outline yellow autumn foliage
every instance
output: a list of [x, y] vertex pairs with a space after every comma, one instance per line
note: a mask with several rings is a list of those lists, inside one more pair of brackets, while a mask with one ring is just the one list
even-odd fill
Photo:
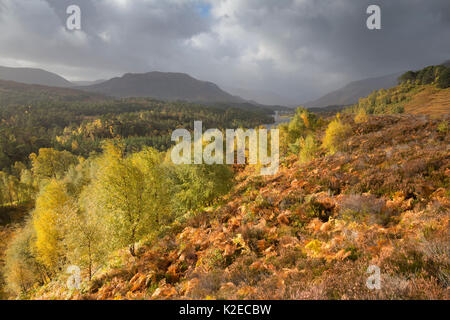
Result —
[[360, 108], [354, 119], [354, 121], [358, 124], [364, 123], [368, 121], [369, 119], [366, 110], [364, 108]]
[[321, 252], [323, 244], [322, 242], [316, 239], [311, 241], [304, 247], [308, 256], [313, 257], [319, 257], [321, 254]]
[[325, 136], [323, 140], [323, 146], [329, 150], [330, 154], [334, 154], [339, 151], [345, 150], [345, 140], [352, 134], [352, 129], [350, 125], [344, 124], [338, 114], [338, 117], [330, 123], [325, 133]]
[[52, 270], [61, 265], [61, 258], [63, 254], [64, 246], [63, 244], [65, 227], [64, 218], [72, 209], [70, 198], [65, 191], [64, 186], [60, 181], [52, 180], [44, 189], [37, 199], [36, 204], [36, 208], [33, 215], [33, 223], [36, 233], [36, 239], [35, 246], [39, 261]]

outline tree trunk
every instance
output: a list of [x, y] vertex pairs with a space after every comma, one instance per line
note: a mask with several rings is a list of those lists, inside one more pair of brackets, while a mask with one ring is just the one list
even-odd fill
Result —
[[93, 264], [92, 259], [91, 249], [91, 245], [90, 242], [88, 247], [89, 257], [89, 281], [93, 280], [92, 279], [92, 262]]
[[136, 257], [135, 249], [135, 245], [134, 243], [130, 245], [129, 248], [130, 254], [134, 257]]

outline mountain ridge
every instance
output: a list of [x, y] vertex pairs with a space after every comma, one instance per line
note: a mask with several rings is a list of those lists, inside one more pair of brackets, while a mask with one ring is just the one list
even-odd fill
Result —
[[96, 92], [115, 97], [152, 97], [158, 99], [173, 101], [176, 100], [183, 100], [191, 102], [246, 102], [241, 97], [234, 96], [223, 90], [213, 82], [199, 80], [185, 73], [178, 73], [153, 71], [145, 73], [127, 73], [120, 77], [116, 77], [101, 83], [88, 86], [78, 86], [76, 88], [86, 91]]
[[33, 84], [28, 84], [12, 81], [0, 80], [0, 106], [5, 106], [11, 104], [28, 104], [37, 102], [50, 101], [70, 102], [71, 101], [92, 101], [109, 100], [110, 98], [99, 94], [86, 92], [86, 91], [77, 90], [71, 87], [56, 87]]
[[71, 82], [59, 75], [39, 68], [17, 68], [0, 66], [0, 80], [8, 81], [12, 81], [20, 83], [28, 84], [49, 86], [58, 87], [70, 87], [74, 85]]
[[[398, 85], [398, 78], [403, 75], [406, 71], [403, 71], [383, 76], [364, 79], [350, 82], [343, 87], [326, 94], [317, 99], [303, 104], [308, 108], [319, 108], [334, 107], [338, 106], [342, 107], [357, 104], [360, 98], [364, 98], [373, 92], [383, 89], [390, 89]], [[450, 59], [440, 64], [447, 67], [450, 67]]]
[[399, 72], [388, 75], [379, 77], [374, 77], [361, 80], [353, 81], [341, 88], [331, 92], [323, 96], [316, 100], [305, 103], [305, 106], [309, 108], [321, 108], [331, 106], [342, 106], [351, 105], [357, 103], [360, 98], [368, 96], [372, 91], [391, 88], [397, 85], [397, 80], [404, 72]]
[[[103, 79], [94, 81], [69, 81], [60, 75], [38, 68], [22, 68], [6, 67], [0, 66], [0, 80], [30, 85], [36, 85], [59, 88], [68, 88], [90, 92], [98, 93], [118, 98], [137, 97], [149, 97], [157, 99], [172, 101], [181, 100], [190, 102], [209, 103], [217, 102], [236, 103], [241, 103], [252, 102], [238, 96], [232, 95], [221, 88], [216, 84], [212, 82], [199, 80], [185, 73], [177, 72], [165, 72], [155, 71], [144, 73], [126, 73], [122, 76], [112, 78], [107, 80]], [[260, 104], [256, 102], [253, 104]]]

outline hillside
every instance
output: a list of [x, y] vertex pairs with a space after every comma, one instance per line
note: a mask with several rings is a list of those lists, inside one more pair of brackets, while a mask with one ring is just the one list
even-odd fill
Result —
[[41, 69], [29, 68], [13, 68], [0, 66], [0, 80], [18, 82], [26, 84], [34, 84], [47, 86], [62, 87], [68, 87], [73, 86], [73, 84], [59, 75]]
[[387, 90], [383, 89], [373, 92], [365, 98], [359, 99], [358, 103], [349, 109], [353, 112], [358, 112], [358, 110], [364, 110], [368, 113], [391, 113], [404, 112], [412, 114], [425, 114], [437, 116], [450, 113], [450, 68], [443, 65], [437, 66], [430, 66], [418, 71], [409, 71], [403, 74], [399, 79], [400, 84]]
[[[269, 110], [246, 104], [226, 103], [199, 104], [184, 102], [165, 102], [148, 98], [133, 98], [113, 100], [63, 100], [80, 91], [65, 89], [44, 89], [38, 97], [54, 96], [53, 100], [30, 101], [25, 105], [8, 104], [0, 108], [0, 205], [10, 213], [27, 203], [34, 203], [21, 227], [11, 230], [9, 216], [1, 220], [9, 225], [0, 234], [6, 243], [0, 247], [0, 261], [4, 282], [0, 281], [1, 294], [20, 299], [363, 299], [449, 299], [450, 155], [449, 117], [446, 102], [450, 81], [450, 69], [440, 65], [405, 73], [399, 78], [400, 84], [392, 89], [375, 91], [340, 115], [334, 108], [318, 109], [319, 114], [299, 107], [288, 123], [279, 124], [280, 168], [274, 176], [260, 176], [260, 165], [178, 165], [171, 160], [172, 148], [171, 134], [174, 128], [186, 128], [192, 132], [194, 120], [202, 119], [207, 128], [254, 128], [270, 121]], [[381, 290], [367, 288], [368, 270], [374, 267], [381, 271]], [[80, 287], [70, 287], [66, 270], [71, 265], [80, 269]], [[33, 92], [34, 86], [5, 82], [5, 93]]]
[[107, 98], [101, 95], [93, 93], [88, 93], [84, 91], [67, 88], [53, 87], [49, 86], [25, 84], [17, 82], [0, 80], [0, 106], [3, 106], [13, 104], [28, 104], [39, 101], [64, 101], [68, 102], [73, 101], [87, 101], [106, 100]]
[[[450, 139], [447, 129], [442, 128], [442, 119], [434, 120], [426, 116], [404, 115], [369, 116], [368, 121], [357, 124], [347, 115], [341, 119], [351, 126], [352, 135], [343, 141], [343, 151], [328, 156], [323, 148], [317, 150], [314, 160], [302, 164], [296, 155], [287, 157], [277, 176], [261, 177], [255, 174], [255, 167], [235, 168], [237, 175], [234, 189], [216, 206], [206, 208], [184, 222], [176, 222], [158, 237], [142, 241], [137, 249], [138, 257], [132, 257], [127, 250], [122, 250], [78, 293], [65, 289], [65, 275], [34, 292], [32, 297], [38, 299], [261, 299], [449, 299], [449, 249], [448, 245], [450, 213], [449, 189]], [[367, 271], [369, 265], [380, 266], [382, 274], [382, 289], [373, 291], [366, 287]], [[318, 137], [323, 137], [325, 126], [317, 131]]]
[[365, 108], [377, 112], [377, 105], [384, 110], [400, 110], [405, 113], [416, 114], [439, 115], [450, 113], [450, 88], [444, 89], [437, 88], [435, 85], [419, 85], [415, 86], [401, 85], [387, 91], [383, 90], [372, 93], [369, 97], [360, 99], [359, 103], [352, 107], [352, 109]]
[[426, 86], [418, 92], [410, 95], [410, 99], [404, 103], [405, 111], [406, 113], [419, 114], [436, 114], [434, 115], [449, 114], [450, 112], [450, 88], [442, 90], [439, 89], [434, 86]]
[[143, 74], [126, 74], [119, 78], [114, 78], [104, 82], [95, 85], [79, 87], [81, 89], [86, 91], [95, 92], [116, 97], [151, 97], [157, 99], [173, 101], [180, 100], [194, 102], [231, 102], [235, 103], [244, 102], [241, 98], [233, 96], [223, 91], [216, 85], [210, 82], [201, 81], [193, 78], [187, 74], [177, 73], [150, 72]]
[[306, 103], [305, 106], [309, 108], [335, 106], [345, 106], [357, 103], [360, 98], [365, 97], [375, 90], [386, 89], [396, 86], [398, 82], [397, 79], [403, 73], [397, 73], [389, 75], [352, 82], [340, 89], [332, 92], [314, 101]]

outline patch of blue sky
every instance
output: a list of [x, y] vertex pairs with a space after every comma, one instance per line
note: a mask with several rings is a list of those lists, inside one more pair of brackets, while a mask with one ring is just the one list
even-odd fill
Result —
[[200, 2], [197, 6], [197, 10], [198, 10], [201, 16], [207, 17], [211, 14], [211, 10], [212, 8], [211, 4], [203, 2]]

